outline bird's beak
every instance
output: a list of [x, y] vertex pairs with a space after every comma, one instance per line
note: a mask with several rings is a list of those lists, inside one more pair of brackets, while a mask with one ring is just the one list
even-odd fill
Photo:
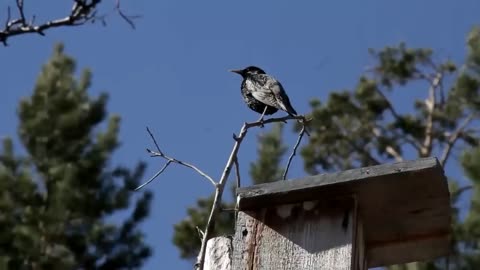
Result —
[[244, 70], [237, 69], [239, 70], [233, 69], [228, 71], [242, 75], [243, 71]]

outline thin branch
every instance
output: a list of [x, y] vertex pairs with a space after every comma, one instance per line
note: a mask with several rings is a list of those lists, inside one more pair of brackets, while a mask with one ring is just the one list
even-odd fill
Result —
[[429, 157], [433, 148], [433, 129], [434, 115], [436, 107], [436, 96], [435, 92], [439, 86], [441, 82], [443, 75], [442, 73], [437, 73], [430, 86], [429, 91], [429, 97], [425, 100], [425, 104], [427, 109], [427, 117], [425, 129], [425, 137], [424, 141], [420, 150], [420, 157]]
[[[105, 23], [105, 15], [100, 17], [96, 16], [98, 6], [103, 0], [75, 0], [69, 14], [63, 18], [53, 19], [40, 24], [34, 24], [36, 15], [32, 15], [32, 19], [29, 23], [25, 16], [24, 0], [16, 0], [16, 4], [19, 14], [19, 18], [11, 19], [10, 7], [7, 8], [7, 18], [4, 29], [0, 29], [0, 41], [7, 47], [7, 39], [11, 37], [24, 34], [35, 33], [43, 36], [46, 30], [66, 26], [77, 26], [82, 25], [90, 21], [93, 22], [97, 19]], [[140, 16], [130, 16], [125, 14], [120, 8], [120, 0], [117, 0], [114, 10], [123, 19], [133, 28], [135, 27], [133, 20]]]
[[240, 176], [240, 172], [238, 158], [235, 158], [234, 162], [236, 174], [236, 182], [237, 188], [240, 188], [241, 186]]
[[399, 162], [404, 161], [403, 157], [392, 147], [391, 146], [387, 146], [385, 150], [386, 150], [387, 153], [394, 157], [397, 162]]
[[286, 168], [283, 174], [283, 180], [286, 180], [286, 177], [288, 173], [289, 168], [293, 158], [296, 154], [297, 148], [298, 148], [303, 136], [304, 136], [306, 129], [305, 125], [304, 125], [301, 130], [297, 139], [296, 143], [290, 156], [289, 157], [286, 167]]
[[464, 119], [464, 120], [457, 128], [449, 137], [440, 160], [441, 165], [444, 166], [449, 157], [450, 154], [453, 147], [460, 136], [467, 126], [473, 121], [476, 116], [476, 113], [471, 113], [471, 114]]
[[154, 143], [157, 150], [160, 155], [163, 155], [163, 153], [160, 148], [156, 140], [156, 139], [148, 127], [146, 127], [146, 129], [149, 135]]
[[276, 118], [272, 118], [262, 121], [248, 123], [244, 123], [240, 131], [238, 136], [234, 135], [235, 142], [220, 179], [215, 190], [214, 200], [204, 233], [204, 236], [195, 266], [196, 269], [203, 270], [204, 263], [207, 243], [211, 236], [214, 226], [214, 222], [220, 210], [223, 193], [225, 186], [232, 168], [235, 162], [241, 143], [247, 134], [249, 128], [256, 127], [260, 127], [270, 123], [280, 122], [284, 122], [288, 120], [299, 120], [306, 124], [310, 120], [305, 118], [305, 116], [285, 116], [287, 117]]
[[204, 237], [204, 233], [198, 226], [195, 227], [196, 229], [200, 240], [201, 242]]
[[17, 9], [18, 9], [20, 15], [20, 19], [22, 26], [26, 26], [26, 21], [24, 13], [23, 2], [23, 0], [16, 0]]
[[170, 161], [167, 161], [165, 165], [153, 176], [147, 181], [136, 188], [135, 191], [137, 191], [145, 186], [151, 182], [162, 173], [163, 173], [168, 166], [173, 162], [169, 160]]
[[158, 145], [154, 136], [148, 127], [147, 128], [147, 132], [148, 132], [156, 147], [158, 152], [147, 149], [147, 152], [151, 154], [151, 157], [160, 157], [167, 160], [167, 162], [165, 166], [150, 179], [135, 189], [135, 190], [139, 190], [140, 189], [152, 181], [165, 170], [167, 166], [171, 163], [175, 163], [189, 168], [195, 171], [202, 176], [211, 182], [211, 183], [214, 187], [218, 184], [213, 180], [214, 179], [195, 166], [189, 163], [168, 156], [163, 153]]
[[136, 15], [126, 15], [122, 9], [120, 7], [120, 0], [116, 0], [116, 2], [115, 11], [129, 24], [132, 29], [135, 29], [136, 27], [133, 21], [135, 19], [137, 19], [141, 17], [142, 16]]
[[400, 118], [400, 117], [393, 105], [383, 92], [381, 91], [379, 87], [375, 87], [376, 91], [382, 98], [387, 104], [387, 106], [393, 117], [397, 120], [401, 119]]
[[454, 196], [461, 196], [463, 192], [467, 191], [473, 188], [473, 186], [472, 185], [468, 185], [463, 187], [462, 187], [455, 191], [454, 192]]

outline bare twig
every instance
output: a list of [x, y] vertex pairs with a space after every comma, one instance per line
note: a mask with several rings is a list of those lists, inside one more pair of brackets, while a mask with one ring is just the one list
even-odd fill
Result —
[[[103, 0], [74, 0], [70, 13], [66, 17], [50, 20], [40, 24], [35, 24], [35, 15], [32, 16], [32, 20], [27, 21], [25, 14], [24, 0], [16, 0], [16, 4], [19, 15], [19, 18], [11, 19], [10, 7], [7, 8], [7, 18], [4, 29], [0, 29], [0, 41], [7, 47], [7, 39], [14, 36], [31, 33], [36, 33], [40, 35], [45, 35], [44, 31], [52, 28], [56, 28], [66, 26], [75, 26], [82, 25], [90, 21], [94, 22], [96, 18], [103, 22], [105, 21], [104, 17], [96, 17], [97, 7]], [[127, 16], [120, 8], [120, 0], [117, 0], [114, 10], [133, 28], [135, 27], [133, 20], [140, 16]]]
[[196, 229], [200, 240], [201, 242], [204, 237], [204, 233], [198, 226], [195, 227]]
[[22, 26], [26, 26], [26, 21], [24, 13], [23, 2], [23, 0], [16, 0], [17, 9], [18, 9], [20, 15], [20, 19]]
[[444, 167], [448, 159], [452, 149], [458, 139], [467, 126], [473, 121], [476, 116], [476, 113], [471, 113], [471, 114], [467, 116], [464, 120], [457, 128], [449, 137], [440, 160], [441, 165]]
[[290, 156], [289, 157], [286, 167], [286, 168], [283, 174], [283, 180], [286, 180], [289, 168], [293, 158], [296, 154], [297, 149], [300, 144], [301, 141], [303, 136], [305, 133], [306, 129], [305, 125], [304, 125], [301, 130], [297, 139], [296, 143]]
[[167, 162], [152, 178], [149, 179], [149, 180], [138, 187], [134, 190], [139, 190], [152, 181], [157, 177], [167, 168], [170, 163], [175, 163], [189, 168], [195, 171], [202, 176], [211, 182], [211, 183], [214, 187], [218, 185], [217, 184], [213, 179], [212, 177], [211, 177], [195, 166], [189, 163], [168, 156], [163, 153], [158, 145], [154, 136], [148, 127], [147, 128], [147, 132], [148, 132], [156, 147], [158, 152], [147, 149], [147, 152], [151, 154], [151, 157], [160, 157], [168, 161]]
[[116, 2], [115, 11], [129, 24], [132, 29], [135, 29], [136, 27], [133, 21], [135, 19], [137, 19], [141, 17], [142, 16], [136, 15], [126, 15], [122, 9], [120, 7], [120, 0], [116, 0]]
[[215, 191], [214, 200], [204, 233], [204, 238], [203, 238], [199, 254], [197, 257], [197, 261], [195, 265], [196, 269], [203, 270], [204, 263], [207, 243], [211, 236], [214, 226], [214, 222], [220, 210], [222, 196], [225, 185], [236, 159], [241, 143], [247, 134], [249, 128], [256, 127], [260, 127], [270, 123], [279, 122], [284, 122], [288, 120], [300, 120], [306, 122], [310, 121], [303, 116], [285, 116], [287, 117], [275, 118], [271, 118], [266, 120], [248, 123], [244, 123], [240, 131], [238, 136], [234, 135], [235, 142], [232, 150], [226, 164], [221, 177], [217, 185]]
[[163, 153], [160, 148], [156, 140], [156, 139], [148, 127], [146, 127], [146, 129], [149, 135], [154, 143], [157, 150], [160, 155], [163, 155]]
[[147, 181], [136, 188], [135, 191], [136, 191], [142, 188], [151, 182], [162, 173], [163, 173], [168, 166], [173, 162], [169, 160], [168, 160], [164, 166], [153, 176]]
[[454, 195], [457, 196], [461, 196], [463, 192], [467, 191], [473, 188], [473, 186], [471, 185], [466, 185], [468, 186], [464, 186], [455, 191], [454, 190]]

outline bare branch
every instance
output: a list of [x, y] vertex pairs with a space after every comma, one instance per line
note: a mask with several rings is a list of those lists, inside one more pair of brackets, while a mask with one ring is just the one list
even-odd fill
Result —
[[476, 113], [471, 113], [471, 114], [467, 116], [464, 120], [457, 128], [449, 137], [440, 160], [441, 165], [444, 166], [449, 157], [450, 154], [453, 147], [460, 136], [467, 126], [473, 121], [476, 116]]
[[238, 158], [235, 158], [234, 162], [236, 174], [236, 180], [237, 188], [240, 188], [241, 184], [240, 177], [240, 172]]
[[163, 155], [163, 153], [160, 148], [154, 136], [148, 127], [146, 127], [146, 129], [149, 134], [149, 135], [154, 143], [159, 154]]
[[169, 160], [170, 161], [167, 161], [165, 165], [153, 176], [147, 181], [136, 188], [135, 191], [136, 191], [142, 188], [151, 182], [162, 173], [163, 173], [168, 166], [173, 162]]
[[226, 182], [237, 157], [237, 156], [241, 143], [247, 134], [249, 128], [256, 127], [261, 127], [266, 124], [278, 122], [284, 122], [288, 120], [298, 120], [304, 123], [306, 123], [311, 120], [305, 118], [305, 116], [285, 116], [287, 117], [275, 118], [271, 118], [263, 121], [259, 121], [248, 123], [244, 123], [240, 131], [238, 136], [234, 135], [233, 137], [235, 141], [234, 145], [226, 164], [221, 177], [216, 187], [215, 191], [214, 200], [204, 234], [199, 254], [195, 265], [196, 269], [203, 270], [207, 243], [210, 237], [214, 227], [214, 222], [220, 210], [222, 197]]
[[298, 148], [302, 138], [305, 133], [306, 129], [305, 125], [304, 125], [301, 130], [297, 139], [296, 143], [290, 156], [289, 157], [286, 167], [285, 171], [284, 171], [282, 179], [285, 180], [286, 180], [286, 176], [287, 176], [290, 165], [293, 158], [296, 154], [297, 148]]
[[424, 141], [420, 150], [420, 157], [429, 157], [433, 148], [433, 130], [434, 114], [436, 107], [436, 96], [435, 92], [441, 83], [443, 77], [443, 73], [437, 73], [430, 86], [429, 91], [429, 97], [425, 100], [425, 104], [427, 109], [427, 117], [425, 129], [425, 137]]
[[[4, 29], [0, 29], [0, 41], [7, 47], [7, 39], [14, 36], [31, 33], [36, 33], [40, 35], [45, 35], [45, 30], [66, 26], [77, 26], [82, 25], [89, 21], [93, 22], [97, 19], [105, 23], [105, 16], [96, 17], [97, 9], [98, 6], [103, 0], [75, 0], [69, 14], [62, 18], [50, 20], [40, 24], [35, 24], [35, 15], [32, 16], [32, 20], [28, 22], [25, 15], [24, 0], [15, 0], [17, 8], [19, 14], [19, 18], [11, 19], [10, 7], [7, 8], [7, 19], [5, 23]], [[116, 0], [116, 4], [114, 10], [123, 19], [133, 28], [135, 27], [133, 20], [140, 16], [130, 16], [125, 14], [120, 8], [120, 0]]]
[[170, 163], [175, 163], [189, 168], [195, 171], [202, 176], [211, 182], [211, 183], [214, 187], [218, 185], [217, 184], [213, 179], [212, 177], [211, 177], [195, 166], [189, 163], [170, 157], [166, 155], [161, 151], [159, 146], [154, 136], [148, 127], [147, 128], [147, 132], [148, 132], [156, 147], [158, 152], [147, 149], [147, 152], [151, 154], [151, 157], [160, 157], [166, 160], [167, 160], [167, 162], [162, 169], [158, 171], [155, 175], [146, 182], [141, 185], [134, 190], [139, 190], [152, 181], [162, 173]]

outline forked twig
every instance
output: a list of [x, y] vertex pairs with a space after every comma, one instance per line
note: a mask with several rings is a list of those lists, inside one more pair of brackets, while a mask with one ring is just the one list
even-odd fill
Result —
[[[98, 7], [102, 1], [100, 0], [74, 0], [69, 13], [64, 17], [50, 20], [39, 24], [35, 24], [35, 15], [32, 15], [32, 19], [28, 21], [25, 11], [24, 0], [15, 0], [18, 13], [18, 18], [11, 18], [11, 11], [10, 7], [7, 7], [7, 16], [4, 28], [0, 30], [0, 40], [6, 47], [8, 38], [19, 35], [34, 33], [44, 36], [46, 30], [66, 26], [77, 26], [82, 25], [88, 22], [94, 22], [99, 19], [105, 25], [105, 17], [108, 15], [97, 16]], [[136, 16], [126, 15], [124, 11], [120, 8], [120, 0], [116, 0], [115, 6], [113, 10], [115, 12], [133, 28], [136, 28], [133, 20], [138, 18], [141, 16]]]
[[202, 176], [211, 182], [211, 183], [214, 187], [218, 184], [213, 180], [213, 178], [195, 166], [189, 163], [168, 156], [163, 153], [160, 148], [154, 136], [148, 127], [147, 128], [147, 132], [148, 132], [156, 147], [157, 151], [153, 151], [147, 148], [147, 152], [151, 154], [151, 157], [160, 157], [167, 160], [167, 163], [152, 177], [147, 181], [139, 186], [134, 190], [138, 190], [142, 188], [151, 182], [162, 173], [163, 173], [170, 163], [175, 163], [189, 168], [195, 171]]

